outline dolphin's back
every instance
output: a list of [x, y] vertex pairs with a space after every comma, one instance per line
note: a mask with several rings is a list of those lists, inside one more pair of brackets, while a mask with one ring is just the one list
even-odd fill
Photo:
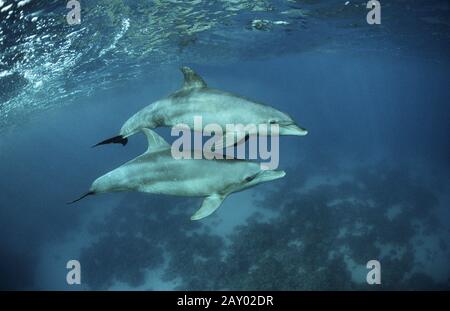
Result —
[[271, 107], [234, 94], [211, 88], [200, 88], [202, 89], [184, 90], [180, 90], [169, 97], [165, 104], [158, 107], [162, 115], [164, 115], [164, 122], [166, 126], [173, 126], [182, 123], [193, 126], [194, 116], [201, 116], [204, 124], [214, 123], [223, 126], [227, 124], [247, 124], [264, 123], [268, 121], [264, 119], [269, 110], [272, 114], [276, 110]]

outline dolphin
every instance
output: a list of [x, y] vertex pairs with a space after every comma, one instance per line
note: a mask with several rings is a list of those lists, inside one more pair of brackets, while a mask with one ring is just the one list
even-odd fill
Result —
[[[129, 137], [137, 133], [145, 128], [152, 129], [159, 127], [173, 127], [179, 124], [186, 124], [193, 130], [194, 116], [201, 116], [204, 123], [208, 124], [212, 123], [221, 125], [226, 142], [234, 142], [230, 144], [225, 144], [225, 148], [248, 139], [249, 135], [256, 135], [259, 131], [254, 129], [255, 133], [234, 131], [226, 134], [226, 124], [241, 124], [245, 125], [252, 124], [258, 125], [263, 124], [279, 124], [279, 135], [288, 135], [303, 136], [307, 134], [307, 130], [297, 125], [289, 115], [265, 104], [259, 103], [243, 97], [208, 87], [204, 80], [189, 67], [182, 67], [181, 70], [184, 76], [184, 84], [182, 88], [174, 93], [149, 105], [136, 113], [124, 123], [118, 135], [100, 142], [93, 146], [115, 143], [126, 145]], [[231, 140], [226, 138], [231, 135]]]
[[196, 197], [204, 197], [202, 205], [190, 219], [197, 220], [206, 217], [214, 212], [228, 195], [254, 186], [261, 183], [285, 177], [285, 172], [281, 170], [262, 170], [259, 163], [235, 159], [216, 159], [212, 160], [202, 159], [175, 159], [171, 154], [171, 146], [160, 136], [152, 130], [144, 128], [142, 130], [147, 137], [148, 143], [148, 150], [143, 154], [115, 169], [96, 179], [92, 184], [88, 192], [78, 199], [67, 204], [72, 204], [88, 196], [102, 193], [126, 191], [134, 191], [157, 194]]

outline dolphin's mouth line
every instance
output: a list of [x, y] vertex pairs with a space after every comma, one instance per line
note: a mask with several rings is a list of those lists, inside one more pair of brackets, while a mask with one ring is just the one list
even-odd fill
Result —
[[307, 130], [304, 128], [299, 126], [293, 122], [286, 122], [288, 123], [278, 125], [280, 126], [280, 134], [283, 135], [289, 135], [300, 136], [304, 136], [308, 134], [308, 130]]
[[282, 121], [279, 121], [273, 124], [278, 124], [280, 126], [296, 126], [296, 124], [292, 121], [286, 121], [280, 120]]

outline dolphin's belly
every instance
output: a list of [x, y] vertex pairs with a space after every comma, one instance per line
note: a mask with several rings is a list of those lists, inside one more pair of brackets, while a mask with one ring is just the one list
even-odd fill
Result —
[[191, 159], [178, 160], [174, 159], [170, 156], [164, 156], [162, 158], [135, 164], [128, 170], [127, 183], [137, 191], [149, 193], [173, 195], [186, 196], [207, 196], [213, 193], [220, 193], [226, 190], [227, 186], [235, 183], [246, 177], [245, 167], [243, 163], [232, 163], [226, 160], [220, 161], [199, 160]]
[[180, 179], [168, 180], [160, 181], [156, 183], [144, 185], [137, 190], [143, 192], [157, 194], [161, 194], [181, 196], [198, 197], [208, 196], [212, 193], [219, 192], [220, 187], [211, 187], [215, 182], [210, 178], [204, 179], [198, 178], [194, 179], [184, 178], [178, 178]]

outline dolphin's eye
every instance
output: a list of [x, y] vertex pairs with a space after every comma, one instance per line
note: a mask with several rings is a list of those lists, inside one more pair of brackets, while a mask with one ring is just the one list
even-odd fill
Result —
[[269, 124], [275, 124], [278, 122], [275, 120], [271, 120], [270, 119]]
[[252, 181], [256, 176], [257, 175], [251, 175], [253, 176], [249, 176], [245, 178], [245, 181], [248, 182]]

